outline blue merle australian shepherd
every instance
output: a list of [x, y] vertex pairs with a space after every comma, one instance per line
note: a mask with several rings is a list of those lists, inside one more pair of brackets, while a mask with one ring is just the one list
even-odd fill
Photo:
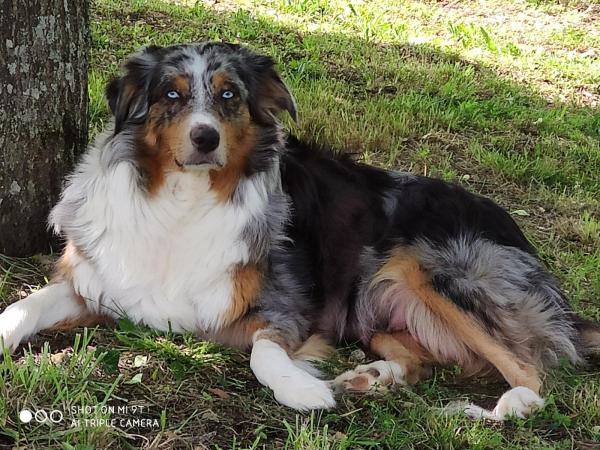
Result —
[[[600, 327], [578, 317], [510, 215], [491, 201], [439, 180], [372, 167], [285, 135], [277, 115], [285, 110], [295, 119], [297, 112], [292, 95], [274, 68], [273, 60], [234, 44], [210, 43], [146, 48], [127, 59], [122, 76], [112, 81], [105, 91], [115, 122], [91, 145], [67, 181], [60, 201], [50, 214], [50, 223], [67, 241], [51, 284], [8, 307], [0, 316], [0, 336], [8, 350], [40, 330], [88, 326], [121, 316], [160, 330], [192, 331], [202, 338], [251, 351], [250, 365], [259, 382], [273, 390], [276, 401], [298, 410], [335, 407], [334, 391], [366, 391], [395, 384], [412, 384], [427, 376], [433, 365], [459, 365], [467, 374], [500, 374], [510, 386], [492, 412], [470, 404], [464, 411], [471, 416], [502, 420], [513, 413], [522, 417], [544, 404], [540, 394], [543, 373], [563, 358], [577, 364], [600, 351]], [[331, 381], [319, 379], [306, 361], [322, 356], [332, 344], [359, 341], [382, 360], [359, 366]]]

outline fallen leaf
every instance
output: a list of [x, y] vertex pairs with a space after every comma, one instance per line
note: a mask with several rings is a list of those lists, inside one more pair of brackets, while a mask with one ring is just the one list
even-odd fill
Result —
[[147, 365], [148, 357], [143, 355], [136, 355], [134, 359], [134, 361], [133, 366], [137, 368]]
[[230, 398], [230, 394], [229, 394], [221, 389], [217, 388], [209, 388], [206, 390], [211, 393], [222, 399], [226, 400]]
[[135, 375], [128, 381], [124, 383], [126, 384], [140, 384], [142, 380], [142, 373], [139, 373]]

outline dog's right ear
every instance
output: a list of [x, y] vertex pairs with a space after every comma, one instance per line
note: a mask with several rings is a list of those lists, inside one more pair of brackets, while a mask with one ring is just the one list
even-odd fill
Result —
[[105, 95], [110, 109], [112, 114], [116, 117], [117, 113], [117, 106], [119, 98], [119, 94], [122, 88], [123, 77], [115, 77], [110, 81], [106, 87], [105, 91]]
[[150, 46], [137, 53], [130, 56], [124, 65], [125, 72], [123, 76], [115, 78], [107, 85], [105, 93], [111, 111], [115, 118], [115, 134], [119, 133], [126, 123], [135, 124], [143, 123], [147, 116], [149, 104], [148, 102], [149, 88], [153, 70], [162, 57], [162, 47]]

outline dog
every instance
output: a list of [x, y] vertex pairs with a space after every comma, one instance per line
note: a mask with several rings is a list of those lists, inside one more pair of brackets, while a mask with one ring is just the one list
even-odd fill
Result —
[[[295, 121], [298, 112], [292, 94], [276, 70], [272, 59], [235, 44], [209, 42], [163, 47], [150, 46], [127, 58], [122, 75], [109, 82], [105, 93], [115, 120], [89, 147], [66, 182], [61, 198], [49, 216], [50, 225], [67, 242], [49, 285], [8, 307], [0, 316], [0, 336], [9, 351], [40, 330], [90, 326], [123, 317], [159, 330], [190, 331], [204, 339], [251, 351], [250, 365], [258, 381], [272, 390], [277, 401], [297, 410], [333, 408], [335, 390], [364, 392], [396, 384], [412, 384], [429, 375], [432, 366], [459, 365], [465, 374], [500, 374], [510, 386], [492, 412], [470, 404], [463, 410], [471, 416], [502, 420], [513, 414], [523, 417], [544, 404], [540, 394], [543, 373], [563, 359], [577, 365], [600, 352], [600, 326], [575, 314], [554, 278], [543, 267], [530, 244], [508, 213], [491, 201], [441, 180], [369, 166], [323, 147], [299, 141], [285, 132], [279, 116], [286, 111]], [[332, 344], [359, 342], [382, 360], [357, 367], [329, 382], [316, 377], [306, 362], [325, 355]]]

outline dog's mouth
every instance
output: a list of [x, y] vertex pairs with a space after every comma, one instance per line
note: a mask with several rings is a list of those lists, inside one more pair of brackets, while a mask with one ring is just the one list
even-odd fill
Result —
[[176, 158], [174, 160], [177, 166], [182, 169], [187, 168], [196, 168], [209, 167], [213, 166], [222, 167], [223, 165], [221, 161], [219, 161], [218, 157], [215, 152], [205, 153], [195, 152], [185, 160], [181, 161]]

